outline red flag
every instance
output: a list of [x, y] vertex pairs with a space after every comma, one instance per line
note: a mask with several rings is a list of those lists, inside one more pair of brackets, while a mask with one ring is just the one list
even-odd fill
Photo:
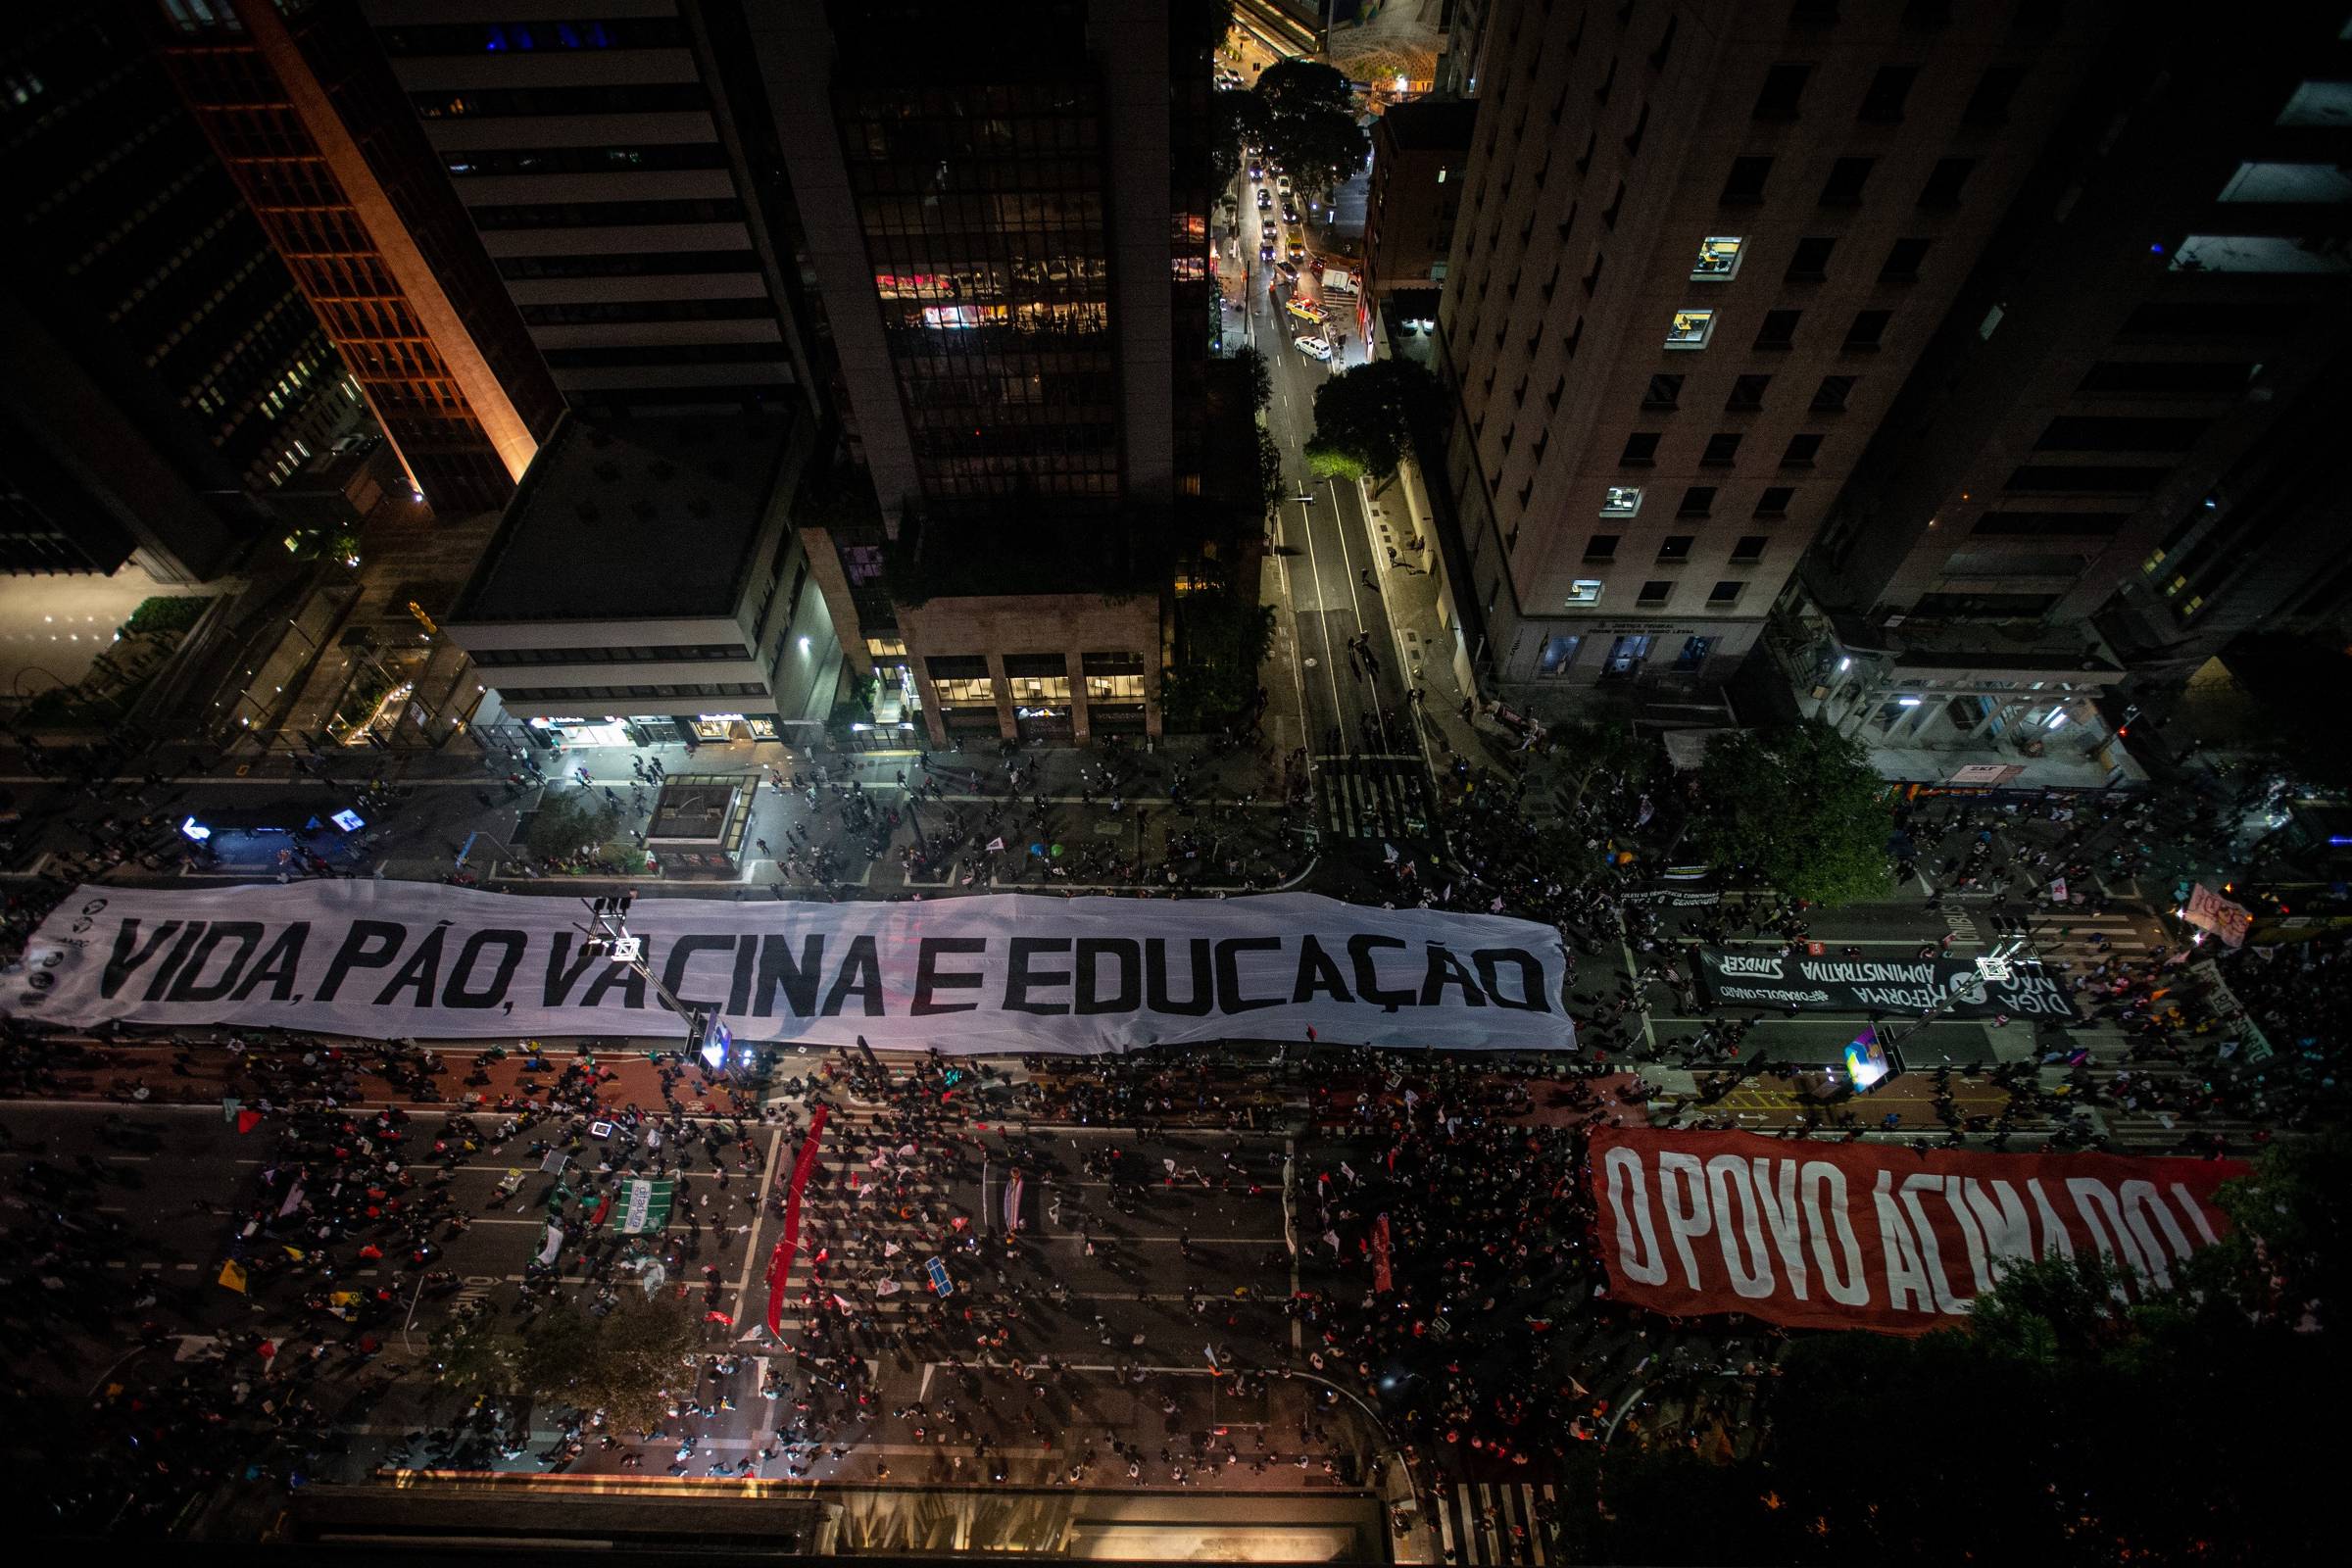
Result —
[[1384, 1213], [1377, 1217], [1371, 1235], [1371, 1249], [1375, 1290], [1384, 1294], [1394, 1290], [1391, 1248], [1392, 1240], [1389, 1216]]
[[241, 1109], [237, 1112], [236, 1125], [240, 1135], [249, 1133], [265, 1119], [261, 1112], [249, 1109]]
[[816, 1162], [821, 1135], [829, 1116], [829, 1105], [819, 1104], [812, 1113], [809, 1129], [798, 1153], [789, 1183], [783, 1232], [771, 1255], [767, 1271], [768, 1302], [765, 1322], [769, 1335], [780, 1337], [780, 1321], [787, 1281], [797, 1250], [802, 1199]]

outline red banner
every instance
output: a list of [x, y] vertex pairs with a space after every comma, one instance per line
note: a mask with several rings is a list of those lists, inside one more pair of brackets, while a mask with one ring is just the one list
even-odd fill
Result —
[[789, 1274], [797, 1253], [802, 1200], [815, 1165], [820, 1139], [829, 1115], [829, 1105], [819, 1103], [811, 1115], [810, 1124], [795, 1161], [788, 1188], [783, 1233], [772, 1252], [766, 1275], [768, 1296], [765, 1322], [769, 1335], [780, 1338], [780, 1319]]
[[1921, 1333], [1954, 1325], [1992, 1284], [2001, 1259], [2099, 1254], [2141, 1281], [2170, 1285], [2171, 1265], [2220, 1237], [2228, 1222], [2212, 1201], [2215, 1189], [2247, 1169], [2241, 1162], [2098, 1155], [2017, 1155], [1854, 1144], [1794, 1143], [1752, 1135], [1599, 1128], [1592, 1135], [1592, 1176], [1600, 1243], [1616, 1298], [1672, 1315], [1741, 1312], [1786, 1326]]
[[1387, 1294], [1394, 1290], [1392, 1246], [1392, 1229], [1389, 1216], [1384, 1213], [1377, 1217], [1371, 1235], [1371, 1250], [1374, 1286], [1376, 1293]]

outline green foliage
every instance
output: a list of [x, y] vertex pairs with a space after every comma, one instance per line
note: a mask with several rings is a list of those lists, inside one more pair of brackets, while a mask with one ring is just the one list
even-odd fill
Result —
[[1178, 597], [1175, 613], [1176, 658], [1163, 682], [1162, 707], [1170, 721], [1182, 728], [1199, 728], [1227, 720], [1254, 702], [1260, 670], [1273, 643], [1274, 615], [1270, 606], [1239, 600], [1227, 593], [1196, 593]]
[[1254, 410], [1265, 411], [1270, 405], [1274, 391], [1270, 366], [1263, 354], [1253, 346], [1243, 346], [1231, 358], [1248, 378]]
[[507, 1393], [520, 1388], [521, 1378], [516, 1356], [522, 1341], [497, 1313], [478, 1306], [463, 1311], [429, 1335], [430, 1368], [435, 1383], [461, 1396]]
[[123, 635], [165, 635], [184, 632], [193, 627], [213, 603], [212, 598], [197, 596], [157, 596], [143, 600], [121, 628]]
[[1310, 467], [1321, 477], [1370, 477], [1383, 486], [1395, 477], [1400, 463], [1410, 452], [1417, 432], [1433, 429], [1439, 416], [1441, 394], [1433, 374], [1415, 362], [1392, 358], [1370, 362], [1325, 380], [1314, 393], [1315, 430], [1304, 447]]
[[533, 857], [543, 859], [566, 859], [605, 844], [617, 828], [617, 813], [587, 788], [546, 794], [529, 821], [525, 843]]
[[1645, 781], [1658, 756], [1658, 747], [1621, 719], [1572, 723], [1553, 732], [1552, 755], [1563, 758], [1575, 804], [1581, 805], [1592, 785], [1608, 777], [1622, 777], [1637, 788]]
[[536, 1396], [588, 1410], [603, 1409], [611, 1431], [645, 1432], [661, 1425], [672, 1387], [690, 1386], [693, 1375], [687, 1363], [701, 1350], [701, 1327], [694, 1308], [674, 1295], [663, 1292], [650, 1298], [624, 1289], [610, 1311], [600, 1318], [568, 1306], [560, 1306], [533, 1323], [516, 1359], [524, 1387]]
[[1833, 906], [1885, 895], [1891, 883], [1886, 844], [1892, 825], [1884, 782], [1871, 767], [1863, 745], [1813, 719], [1769, 733], [1741, 731], [1715, 736], [1700, 770], [1701, 797], [1695, 830], [1700, 850], [1722, 865], [1744, 865], [1784, 894]]
[[1279, 447], [1269, 432], [1261, 429], [1257, 433], [1257, 449], [1260, 489], [1265, 509], [1270, 510], [1279, 504], [1288, 492], [1282, 469], [1282, 455]]
[[2194, 1281], [2228, 1297], [2247, 1312], [2293, 1328], [2308, 1319], [2324, 1330], [2339, 1328], [2342, 1303], [2352, 1299], [2352, 1281], [2346, 1280], [2348, 1207], [2352, 1207], [2352, 1132], [2333, 1127], [2311, 1137], [2268, 1148], [2250, 1175], [2222, 1189], [2218, 1200], [2235, 1227], [2220, 1244], [2190, 1260]]
[[1326, 190], [1359, 171], [1370, 154], [1369, 139], [1357, 123], [1351, 105], [1351, 90], [1344, 74], [1329, 66], [1302, 59], [1289, 59], [1267, 67], [1249, 95], [1254, 100], [1256, 123], [1252, 126], [1245, 111], [1241, 128], [1251, 130], [1268, 158], [1291, 173], [1295, 182], [1310, 190]]

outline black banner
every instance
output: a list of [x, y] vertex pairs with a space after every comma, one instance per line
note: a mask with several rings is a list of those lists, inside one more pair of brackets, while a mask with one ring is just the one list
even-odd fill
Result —
[[1792, 955], [1761, 949], [1695, 948], [1696, 974], [1709, 999], [1718, 1004], [1854, 1014], [1938, 1014], [1963, 1018], [2005, 1016], [2072, 1022], [2074, 1012], [2062, 983], [2035, 961], [2006, 963], [2004, 978], [1987, 978], [1972, 960], [1945, 956], [1881, 959]]

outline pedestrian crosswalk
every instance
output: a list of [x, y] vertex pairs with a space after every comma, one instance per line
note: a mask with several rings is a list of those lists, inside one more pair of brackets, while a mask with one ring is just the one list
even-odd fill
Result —
[[2135, 959], [2146, 957], [2154, 947], [2145, 916], [2120, 913], [2095, 915], [2064, 909], [2037, 911], [2027, 929], [2029, 950], [2048, 964], [2066, 963], [2087, 967], [2114, 956]]
[[1460, 1483], [1439, 1490], [1435, 1497], [1436, 1529], [1442, 1563], [1458, 1565], [1547, 1565], [1556, 1559], [1551, 1534], [1555, 1499], [1552, 1486], [1527, 1483]]
[[1426, 767], [1419, 759], [1399, 756], [1325, 757], [1317, 759], [1321, 787], [1321, 823], [1326, 830], [1342, 837], [1396, 839], [1426, 836], [1430, 815]]

